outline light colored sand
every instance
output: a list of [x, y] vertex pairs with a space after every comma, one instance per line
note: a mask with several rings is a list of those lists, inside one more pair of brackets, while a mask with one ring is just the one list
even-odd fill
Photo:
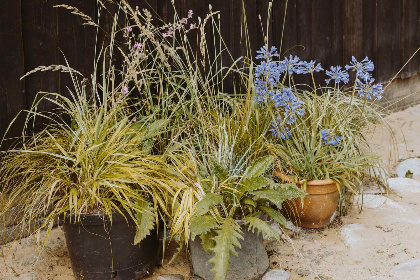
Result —
[[[291, 242], [286, 241], [280, 244], [267, 240], [266, 247], [270, 256], [271, 267], [283, 269], [291, 274], [291, 279], [300, 279], [304, 280], [315, 279], [348, 280], [361, 279], [366, 280], [373, 279], [420, 280], [420, 193], [412, 181], [407, 181], [407, 187], [403, 180], [399, 180], [392, 195], [378, 195], [373, 191], [366, 194], [363, 200], [368, 201], [362, 211], [355, 204], [348, 216], [339, 218], [328, 229], [303, 231], [299, 234], [288, 231], [291, 236]], [[9, 280], [26, 273], [33, 273], [41, 280], [47, 279], [56, 280], [74, 280], [62, 231], [58, 228], [53, 230], [44, 250], [38, 256], [32, 237], [8, 244], [2, 248], [0, 263], [0, 280]], [[396, 141], [398, 156], [389, 152], [391, 148], [390, 134], [386, 132], [376, 131], [371, 140], [379, 154], [383, 156], [384, 161], [390, 174], [395, 174], [395, 166], [399, 160], [414, 157], [420, 157], [420, 105], [401, 112], [394, 113], [386, 118], [392, 128]], [[175, 264], [158, 268], [148, 280], [155, 280], [159, 274], [182, 274], [187, 279], [192, 279], [189, 274], [190, 268], [186, 257], [182, 256]], [[360, 197], [354, 201], [359, 201]]]

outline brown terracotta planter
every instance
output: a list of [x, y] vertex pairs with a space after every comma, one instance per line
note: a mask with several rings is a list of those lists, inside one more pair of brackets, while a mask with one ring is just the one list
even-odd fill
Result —
[[[336, 182], [330, 178], [325, 180], [312, 180], [307, 182], [306, 187], [306, 192], [308, 195], [303, 198], [303, 206], [302, 203], [302, 199], [300, 198], [286, 201], [283, 205], [285, 213], [294, 224], [306, 228], [318, 228], [327, 226], [338, 205], [339, 199], [339, 194]], [[291, 181], [288, 177], [283, 175], [279, 178], [285, 181]], [[275, 176], [281, 175], [274, 172]], [[298, 183], [300, 186], [302, 183]]]

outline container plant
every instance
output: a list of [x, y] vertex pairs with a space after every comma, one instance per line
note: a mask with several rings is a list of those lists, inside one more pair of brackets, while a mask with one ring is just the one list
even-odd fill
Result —
[[265, 214], [284, 226], [286, 220], [279, 211], [284, 200], [300, 197], [304, 194], [295, 184], [280, 184], [273, 181], [271, 171], [276, 157], [269, 154], [265, 137], [270, 126], [271, 117], [252, 101], [251, 91], [246, 95], [233, 97], [219, 96], [218, 102], [206, 105], [204, 114], [198, 116], [189, 128], [192, 136], [184, 140], [182, 147], [184, 162], [179, 168], [192, 183], [195, 195], [192, 200], [183, 199], [184, 202], [193, 201], [193, 208], [184, 224], [189, 233], [184, 243], [188, 242], [192, 265], [193, 273], [205, 279], [257, 279], [264, 274], [269, 265], [267, 254], [262, 243], [262, 236], [276, 240], [280, 238], [279, 233], [271, 228], [264, 218]]
[[[48, 121], [39, 132], [25, 134], [21, 142], [13, 148], [3, 153], [0, 169], [1, 194], [6, 200], [2, 214], [16, 205], [21, 205], [22, 216], [19, 222], [22, 228], [39, 220], [43, 222], [33, 230], [39, 233], [41, 229], [47, 229], [47, 237], [57, 217], [62, 219], [66, 240], [75, 277], [79, 279], [109, 279], [113, 277], [120, 279], [136, 279], [147, 274], [159, 261], [158, 238], [156, 232], [158, 217], [158, 209], [165, 209], [169, 194], [175, 193], [170, 183], [170, 176], [163, 171], [166, 167], [163, 157], [150, 153], [155, 137], [165, 130], [166, 120], [153, 120], [153, 116], [132, 116], [126, 102], [128, 97], [122, 84], [114, 83], [107, 79], [101, 84], [90, 83], [85, 79], [81, 81], [70, 69], [74, 84], [74, 92], [70, 91], [69, 97], [53, 93], [42, 93], [27, 114], [26, 125], [30, 125], [35, 118], [42, 118]], [[37, 111], [41, 101], [53, 102], [57, 106], [57, 110], [51, 113]]]
[[[365, 135], [375, 122], [380, 122], [382, 116], [374, 101], [381, 98], [382, 86], [375, 83], [370, 73], [373, 69], [373, 63], [366, 58], [359, 63], [354, 57], [352, 61], [345, 69], [355, 71], [356, 78], [353, 86], [347, 88], [341, 85], [349, 83], [349, 73], [338, 65], [325, 72], [327, 86], [315, 86], [314, 72], [323, 72], [322, 66], [314, 61], [300, 61], [298, 57], [291, 56], [280, 61], [274, 61], [279, 55], [274, 47], [270, 49], [263, 47], [257, 57], [262, 62], [256, 67], [255, 80], [256, 101], [272, 113], [274, 119], [270, 130], [272, 134], [271, 145], [272, 150], [278, 157], [278, 163], [274, 173], [281, 181], [297, 183], [308, 194], [305, 198], [293, 200], [286, 204], [286, 210], [294, 223], [310, 228], [317, 228], [327, 225], [338, 205], [340, 196], [349, 191], [356, 193], [356, 185], [365, 176], [378, 173], [379, 160], [371, 151]], [[312, 76], [313, 85], [295, 85], [293, 76], [307, 74]], [[327, 85], [332, 82], [333, 86]]]

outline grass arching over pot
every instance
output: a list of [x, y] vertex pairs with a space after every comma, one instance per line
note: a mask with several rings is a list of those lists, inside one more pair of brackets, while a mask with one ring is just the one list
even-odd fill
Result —
[[[73, 222], [78, 222], [81, 214], [92, 213], [102, 213], [112, 217], [112, 212], [117, 212], [134, 221], [138, 230], [135, 242], [139, 242], [154, 228], [159, 215], [164, 217], [177, 187], [175, 176], [169, 172], [170, 168], [162, 154], [158, 154], [154, 151], [159, 136], [170, 129], [168, 119], [153, 113], [142, 115], [136, 110], [127, 90], [124, 76], [121, 83], [116, 83], [116, 71], [111, 62], [106, 70], [106, 62], [104, 58], [102, 70], [102, 83], [98, 83], [97, 71], [93, 74], [91, 82], [80, 77], [78, 72], [68, 67], [61, 67], [69, 71], [73, 82], [73, 90], [69, 90], [69, 97], [54, 93], [41, 93], [27, 113], [22, 141], [13, 148], [3, 153], [3, 159], [0, 168], [1, 196], [7, 198], [3, 211], [18, 205], [22, 206], [23, 215], [20, 223], [23, 228], [32, 225], [32, 221], [44, 220], [38, 230], [45, 228], [51, 229], [55, 218], [63, 214], [74, 218]], [[36, 118], [48, 122], [40, 132], [26, 135], [25, 129], [35, 123]], [[58, 108], [52, 112], [39, 112], [38, 107], [41, 102], [51, 102]], [[104, 50], [103, 57], [113, 57], [111, 45]], [[95, 72], [99, 68], [95, 61]]]
[[[360, 181], [363, 176], [380, 176], [380, 160], [374, 154], [365, 135], [373, 124], [382, 122], [382, 114], [375, 101], [381, 98], [382, 85], [375, 83], [370, 73], [373, 69], [373, 63], [366, 58], [360, 62], [353, 59], [345, 70], [338, 66], [326, 71], [326, 80], [327, 86], [316, 86], [313, 73], [323, 71], [322, 66], [314, 61], [300, 61], [297, 56], [287, 57], [280, 61], [274, 59], [279, 56], [275, 47], [270, 48], [264, 47], [259, 52], [257, 58], [262, 60], [257, 66], [255, 87], [256, 95], [255, 100], [266, 109], [271, 111], [274, 119], [271, 130], [273, 139], [270, 144], [273, 152], [278, 156], [278, 168], [286, 175], [293, 177], [295, 182], [303, 182], [318, 179], [332, 179], [336, 181], [338, 186], [342, 184], [351, 191], [355, 193], [355, 183]], [[313, 85], [296, 85], [293, 76], [305, 74], [311, 75]], [[339, 86], [349, 82], [349, 75], [346, 70], [355, 70], [356, 78], [352, 87]], [[386, 185], [386, 178], [379, 178], [382, 185]], [[328, 86], [329, 82], [333, 82], [334, 86]]]

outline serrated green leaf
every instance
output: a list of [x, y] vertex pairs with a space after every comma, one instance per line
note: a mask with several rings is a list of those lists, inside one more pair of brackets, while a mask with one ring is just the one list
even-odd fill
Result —
[[213, 248], [215, 247], [216, 243], [213, 238], [217, 235], [216, 231], [214, 230], [212, 230], [208, 232], [207, 233], [200, 236], [201, 240], [201, 244], [203, 248], [206, 252], [210, 254], [213, 252]]
[[268, 186], [276, 186], [277, 184], [271, 179], [261, 176], [257, 176], [259, 177], [255, 177], [247, 178], [241, 182], [241, 184], [238, 189], [239, 192], [243, 193], [247, 192], [251, 192], [262, 188]]
[[302, 197], [306, 195], [306, 193], [302, 190], [295, 185], [297, 184], [292, 183], [289, 183], [285, 184], [278, 184], [275, 188], [276, 190], [280, 192], [282, 196], [285, 200], [288, 199], [292, 199]]
[[257, 203], [252, 199], [248, 197], [244, 197], [241, 201], [243, 204], [251, 206], [254, 208], [258, 207], [257, 206]]
[[269, 207], [265, 206], [259, 206], [258, 209], [264, 212], [268, 215], [275, 221], [280, 224], [284, 226], [286, 226], [287, 222], [286, 218], [279, 212]]
[[266, 200], [277, 206], [280, 210], [282, 208], [282, 204], [284, 201], [285, 200], [281, 194], [281, 193], [276, 190], [270, 189], [266, 189], [262, 190], [250, 192], [250, 194], [254, 196], [255, 198], [260, 199]]
[[213, 229], [217, 228], [218, 225], [214, 217], [210, 215], [207, 215], [203, 216], [194, 216], [190, 221], [190, 229], [191, 239], [194, 240], [197, 235], [201, 235], [205, 234]]
[[237, 222], [231, 218], [226, 218], [221, 226], [220, 230], [216, 230], [217, 234], [214, 238], [216, 244], [213, 249], [214, 256], [208, 262], [215, 264], [211, 271], [215, 273], [215, 280], [226, 280], [226, 275], [229, 269], [230, 259], [230, 254], [237, 256], [237, 252], [235, 251], [235, 247], [241, 248], [239, 240], [243, 238], [241, 234], [241, 229]]
[[217, 194], [211, 193], [207, 193], [204, 198], [198, 202], [197, 201], [196, 208], [196, 215], [199, 216], [206, 214], [207, 212], [215, 206], [222, 203], [223, 201], [223, 196]]
[[260, 232], [264, 236], [270, 239], [273, 239], [277, 241], [280, 241], [280, 236], [278, 232], [277, 232], [272, 228], [264, 221], [256, 217], [249, 216], [243, 219], [244, 222], [253, 233], [256, 228], [258, 231], [259, 234]]
[[155, 215], [153, 207], [147, 201], [139, 200], [138, 205], [137, 204], [138, 208], [141, 212], [137, 212], [135, 216], [137, 221], [137, 225], [138, 225], [135, 237], [134, 244], [135, 245], [141, 242], [146, 236], [150, 234], [150, 231], [154, 229], [155, 225]]
[[275, 158], [274, 156], [268, 155], [267, 155], [253, 162], [247, 169], [244, 174], [244, 177], [248, 177], [250, 178], [258, 176], [262, 176], [272, 164], [274, 162]]
[[223, 182], [224, 181], [229, 177], [229, 175], [228, 171], [213, 158], [210, 158], [209, 160], [212, 167], [212, 172], [219, 180]]

